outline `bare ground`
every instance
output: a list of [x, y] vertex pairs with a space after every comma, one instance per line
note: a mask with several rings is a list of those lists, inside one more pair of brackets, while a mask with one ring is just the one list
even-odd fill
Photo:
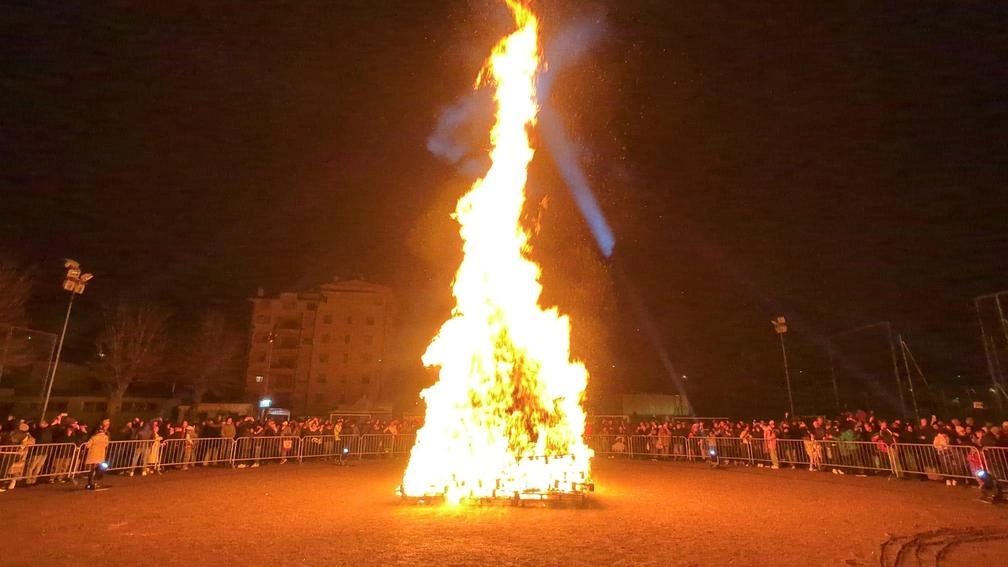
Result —
[[737, 468], [711, 470], [701, 464], [595, 460], [597, 491], [584, 506], [460, 507], [403, 504], [393, 493], [405, 463], [401, 460], [362, 461], [346, 467], [318, 464], [267, 466], [256, 469], [208, 469], [141, 478], [107, 477], [108, 490], [93, 493], [59, 484], [0, 493], [0, 513], [5, 525], [0, 565], [13, 567], [74, 563], [122, 565], [532, 565], [1008, 565], [1008, 507], [978, 503], [976, 489], [948, 488], [938, 483], [834, 475], [802, 471]]

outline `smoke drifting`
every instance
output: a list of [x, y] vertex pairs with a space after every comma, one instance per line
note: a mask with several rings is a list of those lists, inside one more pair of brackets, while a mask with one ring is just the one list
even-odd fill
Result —
[[[577, 159], [578, 149], [568, 138], [560, 116], [549, 105], [549, 92], [557, 75], [580, 60], [597, 45], [605, 35], [607, 27], [603, 15], [577, 18], [545, 45], [547, 68], [538, 78], [537, 97], [541, 106], [539, 125], [542, 138], [591, 232], [601, 253], [607, 258], [612, 255], [615, 245], [614, 235], [604, 216], [583, 169]], [[492, 119], [492, 101], [488, 89], [482, 89], [467, 94], [443, 111], [433, 132], [427, 141], [427, 149], [446, 162], [455, 166], [463, 176], [478, 177], [486, 171], [489, 161], [484, 148], [485, 134]]]

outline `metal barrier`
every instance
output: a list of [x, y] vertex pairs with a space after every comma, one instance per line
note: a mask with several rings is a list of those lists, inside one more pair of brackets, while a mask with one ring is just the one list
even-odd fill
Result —
[[283, 462], [299, 455], [301, 439], [293, 436], [263, 436], [259, 437], [241, 437], [236, 440], [232, 461], [236, 466], [242, 468], [248, 465], [254, 467], [265, 461], [274, 461]]
[[750, 465], [753, 464], [753, 459], [750, 439], [719, 437], [707, 438], [707, 449], [709, 452], [712, 441], [716, 452], [716, 456], [721, 462]]
[[626, 457], [630, 455], [630, 449], [626, 435], [619, 435], [600, 434], [585, 436], [585, 443], [593, 450], [595, 455], [611, 457]]
[[613, 438], [613, 444], [619, 448], [619, 437], [624, 439], [625, 450], [617, 451], [612, 449], [600, 451], [596, 448], [596, 454], [614, 454], [625, 455], [636, 458], [649, 458], [653, 460], [683, 460], [694, 461], [707, 459], [712, 439], [717, 453], [732, 460], [751, 462], [751, 453], [740, 438], [714, 438], [650, 435], [614, 436], [593, 436], [597, 438]]
[[987, 467], [987, 471], [999, 481], [1004, 482], [1008, 482], [1008, 447], [985, 447], [982, 452], [985, 463]]
[[40, 478], [54, 481], [65, 482], [72, 478], [73, 469], [78, 460], [78, 446], [72, 443], [56, 443], [50, 444], [33, 445], [29, 450], [27, 461], [28, 469], [25, 475], [26, 484], [33, 484]]
[[393, 435], [387, 434], [363, 434], [358, 436], [356, 454], [361, 458], [368, 456], [377, 456], [390, 454], [394, 443]]
[[[922, 476], [935, 480], [973, 478], [978, 469], [983, 468], [1000, 481], [1008, 482], [1008, 447], [986, 447], [982, 451], [970, 445], [952, 445], [940, 448], [924, 444], [887, 444], [861, 441], [742, 438], [734, 437], [692, 437], [637, 435], [587, 435], [584, 442], [599, 456], [703, 461], [710, 459], [712, 447], [717, 462], [724, 464], [755, 464], [807, 466], [813, 469], [835, 469], [858, 473], [881, 472], [903, 477]], [[330, 460], [344, 455], [357, 458], [408, 454], [415, 441], [415, 434], [343, 434], [338, 439], [332, 435], [245, 437], [236, 439], [218, 438], [118, 441], [111, 441], [105, 453], [109, 471], [148, 474], [171, 468], [183, 470], [199, 465], [255, 466], [264, 461], [311, 460]], [[6, 487], [20, 483], [33, 484], [43, 479], [64, 482], [85, 471], [86, 447], [67, 442], [21, 446], [0, 446], [0, 482]]]
[[347, 445], [348, 442], [342, 434], [338, 440], [333, 434], [327, 435], [307, 435], [301, 438], [297, 458], [301, 461], [313, 459], [328, 460], [340, 457], [344, 447], [352, 448]]
[[55, 443], [51, 444], [39, 444], [24, 446], [0, 446], [0, 482], [6, 487], [12, 487], [19, 482], [29, 485], [35, 484], [41, 479], [68, 480], [72, 477], [77, 461], [78, 447], [72, 443]]
[[657, 436], [643, 435], [630, 435], [628, 440], [629, 442], [629, 455], [636, 458], [645, 457], [649, 457], [657, 454]]
[[198, 438], [194, 440], [194, 449], [195, 461], [202, 466], [226, 465], [230, 466], [233, 465], [233, 457], [235, 445], [235, 440], [228, 438]]
[[416, 435], [412, 433], [404, 434], [400, 433], [393, 436], [391, 447], [391, 453], [397, 455], [409, 455], [416, 441]]
[[[221, 438], [208, 438], [111, 441], [106, 450], [107, 471], [142, 475], [160, 473], [166, 469], [185, 470], [200, 465], [256, 466], [259, 462], [338, 458], [346, 448], [349, 455], [368, 456], [408, 454], [415, 441], [415, 434], [371, 434], [361, 435], [345, 434], [338, 439], [332, 435], [307, 436], [303, 438], [287, 436], [242, 437], [237, 439]], [[44, 478], [62, 482], [73, 480], [76, 475], [88, 472], [85, 464], [88, 448], [70, 443], [53, 443], [22, 446], [0, 445], [0, 482], [5, 488], [20, 483], [33, 484]]]
[[687, 437], [685, 440], [685, 458], [689, 461], [701, 461], [707, 459], [709, 455], [710, 445], [709, 439], [705, 437]]
[[[982, 455], [977, 448], [970, 446], [949, 446], [943, 449], [937, 449], [931, 445], [897, 444], [890, 445], [875, 442], [801, 439], [775, 439], [724, 437], [673, 437], [666, 443], [660, 436], [640, 435], [629, 437], [628, 452], [630, 456], [656, 459], [669, 457], [694, 461], [709, 459], [712, 447], [717, 461], [723, 464], [765, 464], [772, 467], [787, 466], [807, 466], [812, 470], [835, 470], [859, 473], [880, 472], [900, 476], [916, 474], [948, 479], [971, 479], [979, 466], [990, 466], [990, 472], [1000, 479], [1008, 478], [1008, 448], [987, 448]], [[591, 443], [597, 454], [604, 455], [614, 453], [605, 449], [605, 436], [591, 436]]]
[[947, 479], [973, 479], [976, 470], [983, 467], [983, 456], [977, 448], [969, 445], [949, 445], [939, 448], [933, 445], [925, 444], [900, 444], [893, 445], [893, 470], [898, 476], [917, 475]]
[[893, 446], [880, 443], [864, 441], [849, 441], [825, 440], [816, 442], [820, 448], [821, 454], [820, 467], [824, 469], [833, 469], [843, 472], [852, 472], [856, 474], [866, 474], [870, 472], [879, 472], [891, 474], [896, 474], [893, 458]]
[[[109, 466], [107, 471], [125, 471], [132, 475], [138, 473], [145, 474], [158, 471], [160, 466], [163, 441], [156, 442], [152, 440], [129, 440], [127, 441], [111, 441], [106, 450], [106, 461]], [[86, 449], [81, 449], [81, 462], [86, 453]]]

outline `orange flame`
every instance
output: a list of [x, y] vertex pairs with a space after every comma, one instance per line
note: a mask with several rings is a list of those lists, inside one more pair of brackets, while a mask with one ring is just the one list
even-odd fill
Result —
[[477, 81], [477, 88], [485, 81], [495, 86], [496, 121], [491, 131], [491, 167], [458, 202], [454, 215], [460, 226], [464, 255], [452, 287], [457, 304], [422, 358], [425, 365], [440, 367], [438, 382], [420, 393], [427, 405], [425, 424], [418, 433], [403, 480], [402, 493], [413, 496], [443, 494], [449, 502], [527, 491], [562, 490], [589, 479], [591, 451], [584, 443], [585, 414], [582, 405], [588, 374], [583, 364], [570, 361], [570, 322], [554, 308], [544, 309], [537, 304], [542, 290], [539, 267], [528, 258], [528, 234], [520, 223], [528, 165], [534, 154], [528, 134], [536, 119], [535, 79], [541, 63], [537, 18], [526, 5], [516, 0], [504, 0], [512, 11], [517, 29], [498, 43]]

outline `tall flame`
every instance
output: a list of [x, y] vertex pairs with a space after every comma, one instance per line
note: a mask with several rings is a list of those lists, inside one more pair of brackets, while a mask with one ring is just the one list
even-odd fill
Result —
[[402, 483], [402, 493], [414, 496], [441, 494], [449, 501], [527, 491], [549, 491], [587, 481], [592, 453], [583, 440], [585, 414], [582, 405], [588, 374], [583, 364], [570, 361], [570, 331], [568, 317], [559, 315], [556, 308], [542, 309], [538, 303], [541, 292], [539, 267], [528, 258], [528, 235], [520, 223], [528, 165], [534, 154], [528, 134], [536, 119], [535, 80], [540, 64], [537, 18], [520, 0], [506, 0], [518, 29], [499, 42], [477, 80], [477, 88], [485, 81], [495, 86], [496, 120], [491, 132], [491, 167], [458, 202], [454, 215], [460, 226], [464, 255], [452, 287], [457, 304], [422, 358], [425, 365], [440, 367], [439, 380], [421, 393], [427, 405], [425, 423], [418, 433]]

